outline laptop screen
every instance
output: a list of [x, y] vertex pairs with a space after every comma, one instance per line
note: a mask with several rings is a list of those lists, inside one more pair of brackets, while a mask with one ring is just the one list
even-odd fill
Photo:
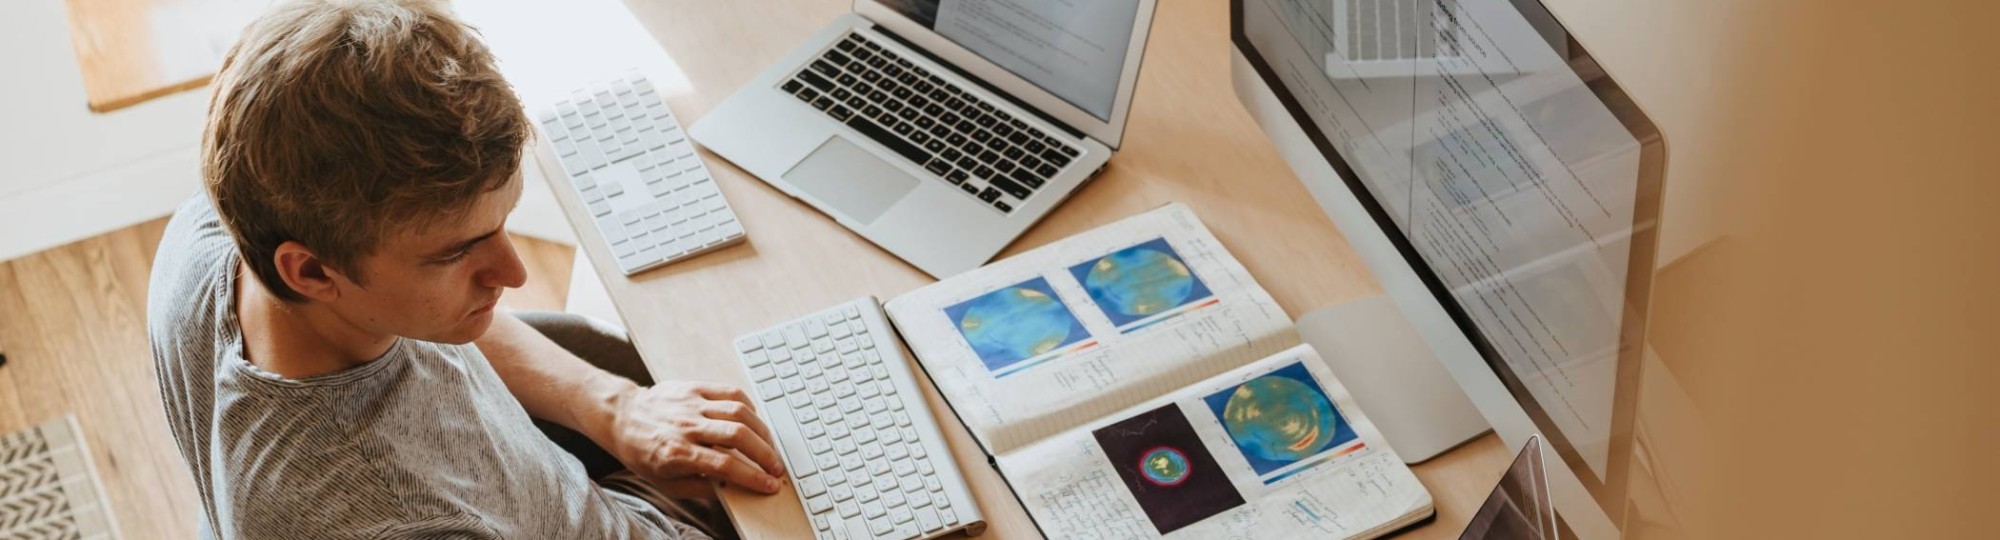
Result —
[[1140, 4], [1140, 0], [1101, 0], [1082, 2], [1063, 0], [875, 0], [945, 38], [1103, 120], [1110, 119]]

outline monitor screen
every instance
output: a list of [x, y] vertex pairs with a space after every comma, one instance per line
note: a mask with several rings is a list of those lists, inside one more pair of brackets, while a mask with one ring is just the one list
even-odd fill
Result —
[[1653, 128], [1537, 0], [1237, 0], [1235, 40], [1330, 161], [1550, 443], [1551, 448], [1608, 512], [1616, 516], [1620, 506], [1649, 286], [1664, 147]]
[[1141, 0], [875, 0], [945, 38], [1102, 120], [1110, 120]]

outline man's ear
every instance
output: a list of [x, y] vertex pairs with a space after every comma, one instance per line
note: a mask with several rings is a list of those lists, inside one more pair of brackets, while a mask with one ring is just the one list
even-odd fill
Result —
[[349, 280], [303, 245], [295, 241], [286, 241], [275, 249], [274, 258], [277, 272], [290, 289], [311, 300], [328, 302], [338, 299], [341, 291], [340, 282]]

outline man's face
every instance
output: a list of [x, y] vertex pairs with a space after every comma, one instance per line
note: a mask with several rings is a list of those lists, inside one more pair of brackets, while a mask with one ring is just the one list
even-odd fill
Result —
[[390, 334], [426, 341], [457, 344], [468, 343], [484, 334], [493, 319], [494, 311], [504, 289], [522, 286], [527, 273], [504, 230], [506, 218], [519, 200], [523, 182], [518, 174], [505, 188], [481, 195], [460, 220], [440, 220], [421, 230], [393, 230], [375, 252], [358, 263], [367, 286], [343, 283], [346, 293], [332, 303], [334, 309], [354, 324], [374, 333]]

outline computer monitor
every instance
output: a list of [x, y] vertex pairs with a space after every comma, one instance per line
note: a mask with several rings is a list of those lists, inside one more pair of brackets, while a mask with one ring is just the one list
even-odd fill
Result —
[[1539, 433], [1561, 463], [1549, 468], [1552, 494], [1561, 521], [1582, 538], [1616, 537], [1627, 512], [1626, 492], [1655, 246], [1666, 147], [1657, 130], [1547, 9], [1535, 0], [1231, 0], [1233, 80], [1244, 103], [1454, 380], [1511, 448]]

